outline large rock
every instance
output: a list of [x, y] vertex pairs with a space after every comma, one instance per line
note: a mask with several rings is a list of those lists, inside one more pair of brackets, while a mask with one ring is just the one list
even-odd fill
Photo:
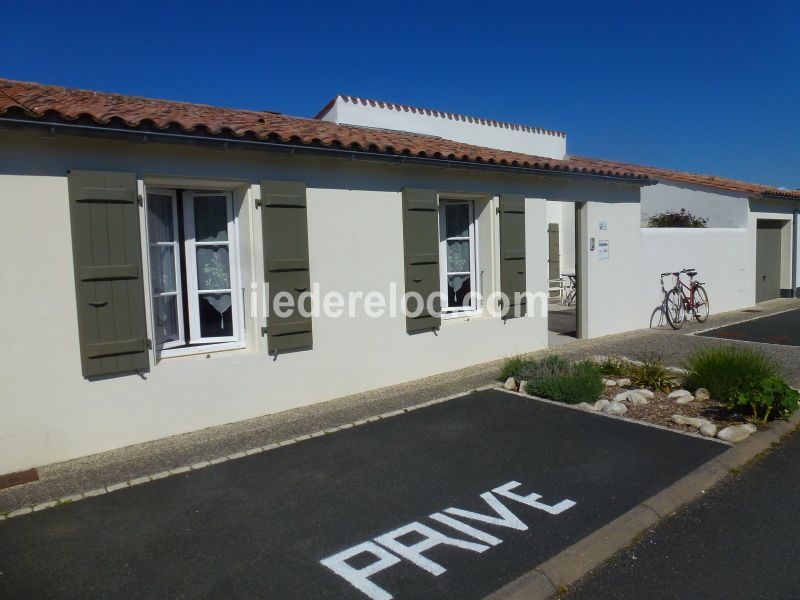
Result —
[[619, 402], [629, 402], [634, 405], [640, 405], [649, 404], [649, 399], [642, 394], [641, 394], [639, 390], [630, 390], [619, 393], [614, 397], [614, 401]]
[[528, 382], [526, 381], [528, 380], [521, 380], [519, 383], [519, 384], [518, 390], [521, 392], [527, 392], [526, 387]]
[[606, 399], [600, 399], [595, 402], [594, 406], [595, 410], [601, 411], [602, 410], [611, 403]]
[[673, 422], [684, 425], [687, 425], [698, 429], [703, 436], [710, 437], [714, 437], [717, 432], [717, 426], [705, 419], [690, 417], [682, 415], [673, 415], [672, 418]]
[[627, 378], [623, 378], [616, 380], [617, 385], [621, 387], [623, 387], [631, 385], [631, 380]]
[[626, 413], [628, 409], [625, 405], [620, 402], [612, 401], [605, 406], [602, 410], [602, 412], [612, 415], [622, 415]]
[[686, 390], [680, 389], [672, 392], [668, 395], [668, 399], [672, 400], [678, 404], [687, 404], [693, 401], [695, 399], [690, 392]]
[[585, 402], [582, 402], [575, 405], [575, 406], [582, 409], [593, 411], [597, 411], [600, 410], [593, 405]]
[[709, 421], [705, 419], [685, 416], [676, 414], [672, 416], [673, 422], [683, 425], [687, 425], [692, 427], [699, 428], [704, 425], [709, 423]]
[[649, 399], [653, 399], [655, 396], [654, 392], [648, 389], [644, 388], [639, 388], [641, 389], [632, 390], [636, 393], [645, 397]]
[[753, 424], [743, 424], [741, 425], [737, 425], [726, 427], [721, 430], [717, 433], [717, 438], [733, 443], [737, 443], [745, 440], [758, 429]]
[[699, 428], [701, 434], [707, 437], [714, 437], [717, 433], [717, 426], [709, 422], [709, 423], [705, 424]]
[[607, 387], [613, 387], [617, 386], [617, 384], [615, 380], [611, 379], [606, 379], [608, 380], [604, 380], [604, 385]]
[[694, 396], [696, 400], [701, 401], [706, 401], [711, 399], [710, 393], [707, 389], [703, 388], [698, 388], [695, 392]]
[[514, 377], [508, 377], [503, 386], [504, 389], [513, 391], [517, 390], [517, 385], [516, 381]]

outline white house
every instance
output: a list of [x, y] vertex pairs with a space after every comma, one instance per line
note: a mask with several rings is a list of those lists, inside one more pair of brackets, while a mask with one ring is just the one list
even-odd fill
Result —
[[[4, 283], [3, 308], [2, 371], [5, 387], [0, 434], [0, 474], [297, 407], [547, 346], [547, 320], [538, 304], [548, 288], [548, 223], [557, 213], [566, 227], [572, 215], [578, 231], [573, 251], [579, 286], [579, 335], [591, 337], [647, 326], [654, 297], [641, 286], [664, 266], [658, 248], [674, 238], [641, 228], [642, 213], [660, 207], [654, 190], [678, 186], [640, 169], [567, 155], [565, 134], [470, 117], [339, 96], [315, 119], [164, 101], [0, 80], [0, 192], [6, 211]], [[713, 255], [745, 273], [735, 304], [754, 301], [754, 253], [757, 219], [786, 221], [789, 249], [781, 245], [781, 259], [792, 269], [793, 210], [800, 193], [755, 188], [730, 197], [738, 212], [724, 228], [706, 230], [698, 248], [726, 244]], [[411, 293], [441, 292], [441, 307], [408, 302], [415, 314], [392, 311]], [[311, 293], [324, 310], [308, 313], [295, 305]], [[708, 280], [713, 302], [731, 286]], [[750, 246], [732, 253], [740, 235]], [[294, 308], [275, 311], [283, 298]]]

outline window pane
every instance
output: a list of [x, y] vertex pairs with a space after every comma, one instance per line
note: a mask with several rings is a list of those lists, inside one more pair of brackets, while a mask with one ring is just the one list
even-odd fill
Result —
[[471, 279], [469, 275], [452, 275], [448, 277], [448, 307], [452, 308], [457, 307], [465, 307], [469, 308], [471, 305], [471, 297], [469, 296], [472, 291], [471, 284]]
[[170, 242], [175, 241], [174, 236], [174, 227], [172, 197], [170, 196], [158, 194], [148, 194], [148, 234], [150, 242]]
[[227, 294], [201, 294], [199, 298], [199, 314], [201, 337], [214, 337], [229, 336], [233, 335], [233, 324], [231, 304], [231, 296], [228, 292]]
[[457, 237], [468, 237], [469, 233], [469, 205], [461, 203], [457, 204], [449, 203], [445, 205], [445, 210], [446, 238]]
[[227, 198], [224, 196], [194, 196], [194, 203], [195, 235], [195, 240], [199, 242], [208, 241], [225, 241], [228, 239], [227, 234]]
[[230, 273], [229, 254], [227, 246], [201, 246], [196, 248], [197, 275], [198, 287], [199, 290], [211, 290], [228, 289], [231, 287], [230, 282]]
[[155, 339], [157, 345], [161, 345], [167, 342], [179, 340], [177, 296], [166, 296], [162, 297], [154, 298], [153, 307], [154, 313], [153, 318], [155, 327]]
[[150, 246], [150, 259], [151, 273], [152, 293], [157, 294], [176, 291], [175, 256], [174, 258], [175, 247], [171, 245]]
[[470, 272], [470, 252], [469, 241], [447, 241], [447, 272]]

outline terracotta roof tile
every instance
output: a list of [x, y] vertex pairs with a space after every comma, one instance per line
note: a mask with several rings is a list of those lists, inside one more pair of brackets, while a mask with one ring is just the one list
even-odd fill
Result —
[[34, 119], [52, 116], [62, 120], [90, 119], [99, 125], [123, 125], [131, 129], [153, 127], [163, 130], [177, 128], [187, 133], [203, 133], [215, 136], [253, 137], [257, 140], [326, 148], [343, 148], [358, 152], [376, 152], [389, 155], [436, 158], [473, 163], [509, 166], [548, 171], [647, 180], [647, 175], [633, 170], [596, 164], [584, 159], [577, 161], [552, 159], [465, 144], [433, 136], [339, 124], [263, 111], [243, 110], [90, 91], [0, 79], [0, 117], [17, 112]]
[[589, 164], [611, 169], [629, 170], [645, 173], [655, 180], [668, 179], [688, 183], [707, 186], [750, 195], [763, 195], [796, 199], [800, 199], [800, 189], [792, 190], [712, 175], [700, 174], [685, 172], [669, 169], [608, 160], [576, 156], [570, 156], [569, 160], [576, 164]]

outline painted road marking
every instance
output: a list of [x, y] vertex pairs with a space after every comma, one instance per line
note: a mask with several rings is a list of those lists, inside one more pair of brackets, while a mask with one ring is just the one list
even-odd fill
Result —
[[[368, 578], [405, 560], [436, 577], [446, 572], [446, 568], [424, 556], [423, 552], [439, 545], [451, 546], [480, 554], [503, 542], [500, 538], [453, 518], [451, 515], [478, 522], [519, 531], [528, 531], [528, 526], [511, 511], [498, 497], [503, 497], [556, 516], [577, 505], [573, 500], [565, 499], [553, 505], [540, 502], [542, 495], [531, 493], [523, 496], [511, 491], [522, 485], [516, 481], [511, 481], [479, 495], [495, 514], [485, 514], [453, 507], [429, 515], [430, 519], [462, 533], [482, 543], [451, 537], [418, 521], [414, 521], [333, 555], [319, 562], [373, 600], [391, 600], [394, 596]], [[360, 568], [353, 567], [348, 561], [364, 554], [372, 556], [377, 560]], [[403, 544], [399, 539], [410, 534], [423, 538], [412, 545]]]

